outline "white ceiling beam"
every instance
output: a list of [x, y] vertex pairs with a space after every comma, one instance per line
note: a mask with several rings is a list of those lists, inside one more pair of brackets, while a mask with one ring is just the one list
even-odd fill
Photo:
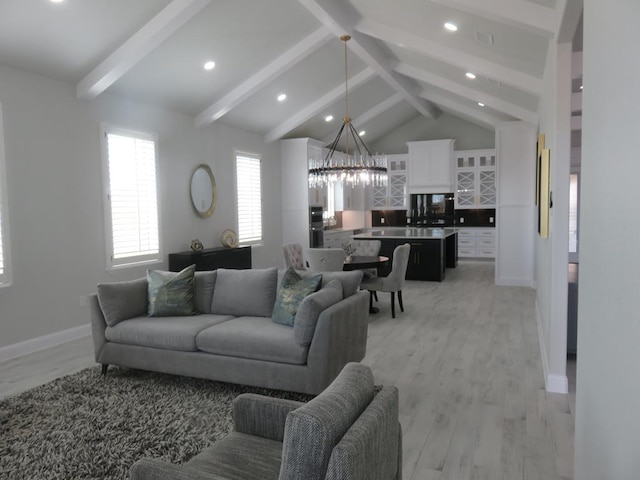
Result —
[[301, 4], [309, 10], [315, 17], [338, 37], [347, 34], [352, 37], [348, 44], [349, 48], [371, 68], [394, 90], [398, 93], [422, 115], [430, 119], [437, 118], [439, 112], [437, 108], [420, 98], [415, 91], [415, 87], [402, 78], [396, 75], [389, 67], [391, 59], [374, 40], [360, 34], [354, 30], [353, 26], [358, 20], [359, 16], [348, 3], [340, 0], [298, 0]]
[[[403, 101], [402, 97], [398, 92], [387, 99], [368, 110], [356, 118], [352, 120], [352, 125], [356, 127], [360, 126], [373, 119], [379, 116], [394, 106]], [[335, 138], [335, 134], [323, 138], [323, 143], [328, 144]]]
[[560, 12], [558, 29], [556, 41], [558, 44], [567, 43], [572, 43], [579, 24], [582, 17], [583, 7], [583, 0], [565, 0], [558, 2], [557, 8]]
[[479, 126], [493, 130], [504, 120], [487, 113], [479, 112], [475, 109], [467, 106], [441, 95], [427, 90], [424, 90], [419, 94], [426, 99], [437, 104], [442, 108], [448, 109], [454, 112], [461, 117], [466, 119]]
[[219, 119], [269, 82], [281, 74], [325, 44], [335, 36], [323, 26], [270, 63], [200, 113], [195, 120], [195, 125], [199, 127], [210, 124]]
[[94, 99], [120, 78], [144, 57], [152, 51], [205, 7], [209, 4], [211, 0], [174, 0], [152, 19], [114, 51], [77, 84], [76, 91], [77, 97], [83, 99]]
[[[264, 139], [267, 144], [279, 139], [325, 109], [329, 105], [344, 95], [344, 84], [341, 84], [330, 91], [285, 121], [278, 125], [266, 134]], [[369, 80], [375, 76], [375, 72], [371, 68], [367, 68], [354, 76], [348, 79], [349, 88], [355, 88]]]
[[435, 86], [439, 88], [476, 102], [481, 102], [493, 109], [530, 123], [534, 125], [538, 125], [538, 117], [537, 113], [488, 94], [484, 93], [465, 85], [453, 81], [407, 64], [400, 63], [396, 66], [395, 71], [419, 81]]
[[426, 56], [485, 77], [502, 82], [515, 88], [540, 96], [542, 92], [542, 79], [478, 57], [467, 53], [427, 39], [423, 37], [417, 36], [396, 28], [390, 27], [375, 21], [363, 19], [356, 25], [357, 31], [395, 45], [401, 44], [405, 48], [409, 49]]
[[555, 37], [559, 24], [559, 13], [553, 8], [523, 0], [431, 0], [431, 2], [443, 5], [506, 24], [551, 38]]

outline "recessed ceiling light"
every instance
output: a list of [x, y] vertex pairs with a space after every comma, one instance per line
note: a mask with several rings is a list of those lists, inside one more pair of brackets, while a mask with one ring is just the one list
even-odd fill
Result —
[[444, 24], [444, 28], [450, 31], [454, 32], [458, 30], [458, 27], [454, 23], [448, 22]]
[[204, 65], [204, 69], [207, 70], [212, 70], [215, 66], [215, 62], [211, 61], [207, 61]]
[[287, 98], [286, 94], [282, 93], [277, 96], [277, 100], [280, 102], [283, 102]]
[[484, 103], [480, 102], [478, 102], [478, 104], [480, 107], [484, 107], [486, 105]]
[[581, 85], [580, 88], [580, 90], [583, 90], [583, 85]]
[[471, 79], [475, 79], [476, 77], [476, 75], [475, 74], [471, 72], [467, 72], [466, 75], [467, 78]]
[[367, 132], [363, 130], [359, 132], [359, 136], [364, 136], [366, 133]]
[[50, 0], [51, 3], [61, 3], [65, 0]]
[[325, 117], [325, 121], [328, 122], [332, 121], [334, 117], [332, 116], [334, 115], [328, 115]]

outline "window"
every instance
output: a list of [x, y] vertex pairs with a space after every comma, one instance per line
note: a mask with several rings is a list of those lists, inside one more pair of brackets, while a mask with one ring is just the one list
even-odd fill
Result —
[[4, 138], [3, 134], [4, 130], [3, 124], [2, 109], [0, 104], [0, 286], [11, 284], [11, 269], [9, 251], [8, 217], [7, 210], [8, 201], [6, 176], [4, 145]]
[[103, 127], [105, 169], [107, 241], [108, 249], [108, 267], [114, 267], [151, 262], [160, 260], [158, 212], [156, 181], [156, 150], [157, 140], [155, 135], [118, 129], [110, 127]]
[[262, 207], [261, 184], [261, 161], [259, 157], [242, 154], [236, 154], [237, 195], [238, 221], [238, 239], [240, 243], [257, 243], [262, 241]]

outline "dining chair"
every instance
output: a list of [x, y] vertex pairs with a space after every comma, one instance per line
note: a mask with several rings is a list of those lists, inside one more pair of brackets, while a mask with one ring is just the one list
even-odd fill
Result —
[[307, 251], [307, 257], [310, 271], [316, 272], [329, 271], [342, 271], [344, 266], [344, 262], [346, 255], [342, 248], [309, 248]]
[[282, 247], [285, 263], [286, 269], [291, 267], [297, 270], [306, 270], [304, 263], [303, 256], [303, 251], [301, 245], [296, 243], [289, 244], [284, 244]]
[[398, 301], [401, 311], [404, 312], [402, 296], [402, 292], [405, 282], [405, 278], [410, 252], [410, 244], [406, 243], [395, 247], [393, 254], [392, 269], [389, 275], [385, 277], [378, 277], [367, 279], [363, 279], [361, 283], [361, 288], [370, 291], [370, 311], [372, 306], [374, 292], [390, 292], [391, 296], [391, 304], [392, 318], [395, 318], [395, 294], [397, 291], [398, 297]]
[[[352, 249], [352, 255], [361, 256], [378, 256], [381, 248], [381, 240], [353, 240], [349, 243]], [[363, 269], [364, 279], [378, 277], [376, 268], [371, 268], [369, 269]]]

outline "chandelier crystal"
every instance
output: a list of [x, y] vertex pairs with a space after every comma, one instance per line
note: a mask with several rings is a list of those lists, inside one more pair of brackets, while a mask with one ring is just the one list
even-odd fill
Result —
[[[309, 177], [308, 181], [311, 188], [322, 188], [330, 183], [340, 183], [351, 186], [386, 186], [388, 181], [387, 172], [387, 160], [386, 155], [372, 155], [370, 151], [353, 125], [348, 113], [347, 41], [352, 37], [345, 35], [340, 37], [344, 45], [345, 85], [345, 114], [342, 125], [336, 137], [330, 145], [325, 158], [308, 158], [309, 168]], [[335, 151], [344, 135], [345, 153]]]

